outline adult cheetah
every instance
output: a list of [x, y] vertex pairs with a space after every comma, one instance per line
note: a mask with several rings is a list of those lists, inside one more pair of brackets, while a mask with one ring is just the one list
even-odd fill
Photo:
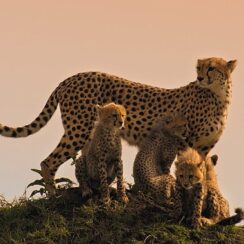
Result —
[[122, 105], [126, 108], [127, 116], [125, 128], [121, 132], [122, 137], [131, 144], [138, 145], [148, 133], [153, 125], [167, 112], [180, 112], [186, 117], [190, 131], [185, 137], [190, 146], [198, 150], [201, 154], [206, 155], [217, 142], [223, 131], [225, 124], [227, 112], [231, 97], [231, 74], [236, 65], [236, 61], [232, 60], [228, 62], [221, 58], [213, 58], [198, 60], [197, 64], [197, 80], [179, 88], [173, 89], [165, 89], [142, 84], [137, 82], [133, 82], [119, 77], [104, 73], [96, 72], [90, 72], [80, 73], [69, 78], [60, 83], [58, 87], [52, 93], [42, 111], [36, 119], [29, 124], [22, 127], [13, 128], [8, 126], [0, 125], [0, 135], [8, 137], [26, 137], [38, 131], [45, 126], [52, 116], [58, 105], [60, 106], [62, 120], [64, 128], [64, 133], [58, 145], [48, 157], [41, 162], [42, 175], [47, 185], [47, 189], [51, 192], [55, 191], [53, 180], [58, 167], [63, 163], [77, 154], [77, 151], [81, 150], [88, 139], [94, 125], [96, 113], [95, 104], [102, 105], [111, 102]]
[[82, 196], [85, 197], [91, 195], [93, 190], [100, 190], [101, 194], [102, 202], [107, 205], [110, 201], [109, 192], [109, 186], [117, 176], [117, 189], [120, 200], [126, 203], [128, 199], [125, 192], [125, 185], [123, 179], [123, 166], [121, 158], [122, 148], [120, 134], [120, 130], [124, 125], [126, 114], [125, 108], [123, 106], [112, 103], [102, 106], [97, 105], [98, 115], [98, 119], [92, 133], [91, 140], [83, 147], [82, 154], [76, 161], [76, 177], [80, 185]]

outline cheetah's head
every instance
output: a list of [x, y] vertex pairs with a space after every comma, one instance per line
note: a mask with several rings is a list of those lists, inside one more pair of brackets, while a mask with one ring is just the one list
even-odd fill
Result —
[[105, 125], [109, 127], [123, 128], [124, 126], [126, 116], [126, 112], [125, 108], [121, 105], [119, 105], [114, 103], [110, 103], [103, 106], [97, 105], [96, 104], [96, 108], [98, 113], [99, 121]]
[[203, 88], [205, 88], [209, 89], [214, 92], [218, 92], [221, 89], [225, 89], [229, 82], [231, 77], [230, 77], [237, 64], [237, 61], [235, 60], [228, 61], [228, 62], [221, 58], [212, 57], [212, 58], [203, 59], [199, 59], [197, 62], [197, 85]]
[[184, 139], [184, 135], [187, 133], [188, 129], [187, 119], [181, 114], [180, 113], [177, 113], [173, 114], [168, 114], [164, 116], [158, 121], [158, 125], [155, 126], [155, 129], [164, 131], [165, 129], [169, 131], [170, 131], [171, 134], [175, 135]]
[[204, 160], [197, 151], [191, 148], [189, 148], [184, 151], [180, 152], [175, 163], [176, 168], [175, 173], [177, 181], [181, 186], [187, 190], [194, 188], [197, 184], [203, 182], [205, 175], [205, 162]]

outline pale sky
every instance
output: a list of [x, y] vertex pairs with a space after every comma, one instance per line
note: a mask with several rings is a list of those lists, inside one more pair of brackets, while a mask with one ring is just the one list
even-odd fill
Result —
[[[238, 65], [233, 74], [233, 96], [226, 128], [219, 142], [212, 151], [213, 154], [217, 153], [219, 157], [217, 168], [218, 177], [221, 190], [230, 203], [231, 209], [238, 206], [244, 207], [244, 196], [243, 192], [244, 176], [243, 144], [244, 134], [243, 126], [244, 122], [244, 83], [242, 79], [244, 75], [244, 0], [207, 0], [203, 1], [187, 0], [181, 1], [173, 0], [169, 1], [157, 0], [152, 1], [140, 0], [125, 0], [121, 1], [105, 0], [80, 0], [66, 1], [62, 0], [42, 1], [12, 0], [14, 1], [0, 1], [0, 65], [1, 69], [0, 78], [1, 89], [0, 104], [0, 123], [11, 126], [21, 126], [29, 123], [38, 115], [52, 92], [61, 81], [74, 74], [86, 71], [101, 71], [124, 77], [131, 80], [166, 88], [172, 88], [182, 86], [196, 79], [195, 67], [197, 58], [205, 58], [214, 56], [238, 60]], [[9, 199], [22, 194], [27, 184], [39, 177], [29, 169], [40, 167], [40, 162], [49, 155], [58, 143], [63, 131], [59, 110], [57, 110], [49, 124], [36, 134], [29, 137], [16, 139], [0, 137], [0, 151], [1, 155], [0, 170], [0, 193], [5, 195]], [[132, 182], [132, 167], [137, 148], [129, 146], [125, 143], [123, 149], [123, 157], [126, 181]], [[70, 162], [66, 162], [58, 171], [57, 176], [62, 176], [74, 179], [74, 167], [70, 166]]]

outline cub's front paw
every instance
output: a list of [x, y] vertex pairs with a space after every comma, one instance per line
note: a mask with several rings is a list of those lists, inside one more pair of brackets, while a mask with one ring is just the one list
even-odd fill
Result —
[[201, 226], [204, 226], [213, 224], [213, 223], [210, 219], [203, 217], [199, 220], [201, 221]]
[[125, 204], [127, 204], [129, 201], [129, 199], [125, 193], [124, 196], [123, 194], [120, 198], [120, 201]]

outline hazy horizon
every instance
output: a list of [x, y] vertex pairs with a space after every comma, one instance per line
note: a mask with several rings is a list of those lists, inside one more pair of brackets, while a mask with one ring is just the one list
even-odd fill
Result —
[[[117, 1], [107, 0], [81, 1], [75, 0], [71, 2], [59, 0], [36, 2], [24, 0], [22, 1], [1, 2], [0, 26], [2, 31], [0, 48], [1, 56], [0, 60], [1, 70], [0, 77], [1, 91], [0, 102], [1, 106], [0, 117], [0, 124], [12, 126], [21, 126], [29, 123], [39, 114], [51, 93], [61, 81], [79, 72], [92, 71], [102, 71], [136, 81], [160, 87], [171, 88], [182, 86], [196, 79], [195, 67], [198, 58], [205, 58], [214, 56], [221, 57], [227, 60], [238, 59], [238, 64], [232, 75], [233, 83], [233, 96], [229, 111], [226, 129], [212, 152], [219, 155], [219, 160], [216, 168], [220, 187], [225, 197], [229, 200], [232, 212], [235, 207], [244, 206], [243, 184], [244, 163], [242, 157], [244, 130], [244, 104], [243, 100], [244, 84], [241, 79], [244, 75], [244, 34], [242, 26], [244, 22], [244, 1], [240, 0], [233, 1], [227, 0], [205, 1], [201, 2], [192, 0], [180, 1], [173, 0], [169, 2], [157, 0], [150, 2], [144, 0], [124, 1]], [[63, 133], [59, 109], [58, 108], [52, 119], [41, 131], [29, 137], [17, 139], [0, 137], [0, 150], [2, 158], [0, 165], [0, 194], [4, 194], [9, 199], [21, 195], [28, 184], [39, 176], [29, 170], [33, 168], [40, 168], [40, 162], [48, 156], [57, 145]], [[136, 148], [123, 143], [123, 157], [126, 181], [132, 182], [132, 166], [136, 152]], [[74, 179], [74, 170], [69, 161], [60, 167], [56, 177], [62, 176]]]

